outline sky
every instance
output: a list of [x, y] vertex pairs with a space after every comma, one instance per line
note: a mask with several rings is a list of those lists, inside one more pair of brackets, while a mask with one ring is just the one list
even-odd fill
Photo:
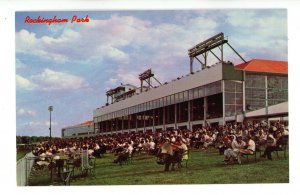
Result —
[[[49, 136], [49, 115], [48, 106], [53, 106], [52, 119], [52, 136], [60, 137], [62, 128], [78, 124], [93, 119], [93, 110], [104, 105], [106, 101], [105, 91], [127, 83], [139, 86], [138, 75], [150, 67], [159, 81], [166, 82], [178, 77], [189, 73], [189, 64], [188, 49], [210, 37], [223, 32], [229, 42], [246, 61], [253, 59], [288, 60], [287, 9], [195, 9], [193, 10], [153, 10], [117, 11], [70, 11], [16, 12], [15, 17], [16, 105], [16, 135]], [[29, 24], [24, 22], [27, 16], [33, 19], [38, 18], [66, 18], [70, 22], [58, 24]], [[225, 60], [238, 64], [243, 62], [230, 48], [225, 46], [224, 51]], [[73, 16], [84, 19], [87, 15], [90, 22], [70, 23]], [[215, 64], [214, 56], [209, 56], [209, 64]], [[200, 65], [195, 62], [195, 69], [199, 69]]]

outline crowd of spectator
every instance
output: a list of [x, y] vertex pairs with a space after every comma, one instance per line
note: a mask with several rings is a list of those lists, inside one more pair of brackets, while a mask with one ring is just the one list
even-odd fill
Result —
[[224, 155], [224, 161], [236, 160], [240, 163], [240, 157], [244, 154], [250, 154], [254, 152], [256, 148], [263, 145], [266, 146], [262, 157], [266, 157], [271, 160], [272, 158], [271, 154], [276, 148], [280, 147], [284, 136], [288, 136], [288, 128], [279, 122], [269, 125], [266, 122], [263, 121], [255, 123], [229, 123], [223, 126], [210, 126], [199, 128], [193, 130], [183, 129], [178, 129], [143, 133], [139, 132], [130, 133], [119, 135], [99, 135], [94, 137], [62, 139], [58, 138], [40, 143], [33, 151], [34, 154], [38, 156], [43, 156], [54, 155], [58, 153], [62, 153], [70, 155], [80, 152], [82, 150], [88, 150], [90, 155], [101, 158], [108, 151], [116, 154], [123, 153], [127, 153], [130, 155], [143, 152], [152, 155], [156, 155], [161, 150], [163, 145], [167, 140], [174, 145], [183, 144], [188, 148], [192, 149], [207, 150], [208, 147], [213, 146], [219, 150], [220, 155]]

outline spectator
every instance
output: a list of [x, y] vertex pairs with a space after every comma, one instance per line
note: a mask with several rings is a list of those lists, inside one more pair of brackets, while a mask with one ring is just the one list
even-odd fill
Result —
[[232, 140], [231, 145], [232, 146], [228, 148], [228, 149], [224, 151], [224, 159], [225, 163], [226, 163], [233, 159], [233, 160], [237, 160], [237, 157], [240, 149], [243, 149], [246, 145], [247, 144], [243, 141], [241, 136], [238, 136], [236, 139], [235, 136], [231, 136]]
[[269, 134], [267, 140], [267, 144], [263, 155], [262, 156], [263, 158], [267, 158], [266, 157], [270, 160], [272, 160], [272, 156], [271, 154], [276, 148], [276, 142], [277, 142], [275, 138], [274, 138], [272, 134]]
[[241, 164], [241, 156], [244, 154], [254, 154], [255, 150], [255, 143], [250, 136], [247, 136], [244, 138], [246, 143], [246, 148], [244, 149], [239, 149], [237, 157], [238, 163]]

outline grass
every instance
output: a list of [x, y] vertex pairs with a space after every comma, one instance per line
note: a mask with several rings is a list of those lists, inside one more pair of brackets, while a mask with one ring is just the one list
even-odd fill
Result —
[[24, 151], [19, 151], [16, 153], [17, 155], [16, 157], [17, 161], [25, 156], [28, 152]]
[[[112, 163], [115, 158], [112, 154], [107, 154], [102, 158], [96, 160], [95, 176], [84, 177], [80, 176], [80, 170], [76, 169], [74, 178], [71, 182], [71, 185], [77, 186], [86, 185], [145, 185], [168, 184], [235, 184], [258, 183], [289, 183], [289, 160], [283, 158], [283, 152], [279, 153], [280, 158], [277, 158], [275, 154], [273, 154], [273, 161], [258, 158], [256, 162], [254, 160], [254, 156], [249, 156], [249, 162], [244, 158], [241, 165], [235, 163], [226, 165], [222, 162], [223, 156], [218, 154], [216, 149], [211, 148], [207, 151], [203, 151], [195, 150], [191, 151], [191, 155], [188, 163], [188, 167], [183, 167], [170, 172], [164, 172], [164, 166], [156, 164], [156, 157], [143, 154], [139, 154], [133, 158], [133, 162], [122, 166]], [[40, 185], [64, 185], [60, 181], [50, 182], [48, 170], [42, 171], [34, 171], [28, 184], [33, 186]]]

